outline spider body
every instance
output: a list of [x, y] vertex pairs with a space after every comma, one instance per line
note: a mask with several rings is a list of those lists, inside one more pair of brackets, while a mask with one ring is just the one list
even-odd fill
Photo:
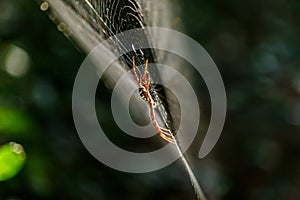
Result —
[[165, 140], [171, 143], [176, 143], [175, 137], [172, 133], [169, 128], [164, 128], [160, 126], [159, 125], [156, 118], [155, 109], [157, 105], [156, 101], [152, 98], [151, 91], [153, 90], [153, 86], [151, 83], [151, 79], [149, 78], [147, 79], [148, 60], [146, 60], [143, 76], [139, 77], [138, 76], [136, 70], [135, 60], [133, 56], [132, 58], [133, 68], [133, 73], [139, 87], [139, 91], [141, 96], [148, 104], [150, 109], [150, 113], [151, 119], [156, 130], [159, 135]]

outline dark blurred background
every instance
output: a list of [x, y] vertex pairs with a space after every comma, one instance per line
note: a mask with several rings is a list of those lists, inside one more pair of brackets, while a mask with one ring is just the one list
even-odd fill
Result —
[[[205, 158], [201, 160], [197, 159], [197, 147], [189, 155], [197, 177], [210, 199], [289, 200], [300, 199], [300, 39], [300, 1], [292, 0], [239, 1], [235, 0], [223, 1], [186, 0], [181, 2], [183, 13], [181, 20], [187, 34], [199, 42], [209, 53], [219, 68], [225, 84], [228, 101], [228, 113], [223, 133], [214, 150]], [[71, 98], [73, 83], [78, 69], [85, 55], [68, 40], [63, 35], [34, 1], [22, 0], [0, 0], [0, 145], [5, 145], [12, 141], [24, 146], [27, 157], [19, 173], [7, 180], [0, 181], [0, 199], [128, 199], [132, 200], [147, 199], [195, 199], [192, 187], [179, 161], [161, 170], [145, 174], [128, 174], [114, 170], [100, 163], [89, 154], [79, 139], [72, 119]], [[110, 93], [103, 88], [102, 97], [98, 103], [98, 107], [108, 107]], [[3, 158], [0, 161], [0, 167], [7, 165], [8, 161]], [[110, 128], [110, 119], [103, 122]], [[115, 131], [112, 125], [111, 132]]]

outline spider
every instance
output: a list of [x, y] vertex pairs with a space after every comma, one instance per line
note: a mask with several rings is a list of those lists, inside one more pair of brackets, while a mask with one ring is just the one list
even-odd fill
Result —
[[165, 140], [171, 143], [176, 143], [174, 135], [173, 135], [169, 129], [165, 128], [159, 126], [157, 121], [156, 118], [154, 109], [155, 109], [157, 105], [155, 101], [153, 99], [150, 93], [150, 90], [151, 82], [149, 77], [147, 81], [147, 79], [148, 59], [146, 59], [143, 78], [141, 74], [140, 79], [138, 76], [136, 70], [136, 68], [135, 59], [133, 55], [132, 59], [133, 69], [133, 73], [135, 78], [137, 82], [139, 87], [139, 91], [142, 97], [148, 104], [150, 108], [150, 113], [151, 119], [156, 130], [156, 131], [159, 135], [161, 137]]

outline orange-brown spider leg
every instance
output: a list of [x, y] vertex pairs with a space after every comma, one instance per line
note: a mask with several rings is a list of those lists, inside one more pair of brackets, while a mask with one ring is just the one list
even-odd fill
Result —
[[136, 80], [139, 85], [139, 87], [143, 86], [141, 84], [141, 79], [139, 78], [138, 77], [136, 70], [135, 58], [136, 57], [132, 56], [132, 61], [133, 69], [133, 73]]
[[144, 74], [143, 78], [144, 80], [144, 84], [147, 84], [147, 79], [146, 81], [147, 77], [148, 63], [148, 59], [146, 59], [145, 67], [144, 70]]
[[[150, 110], [152, 121], [157, 132], [160, 136], [161, 137], [167, 141], [171, 143], [176, 143], [173, 137], [173, 135], [170, 131], [170, 130], [159, 127], [159, 126], [155, 117], [153, 105], [152, 107], [151, 102], [149, 102]], [[170, 133], [167, 133], [168, 132]]]
[[171, 143], [175, 144], [175, 140], [170, 136], [166, 136], [165, 133], [164, 133], [160, 131], [158, 133], [160, 136], [161, 137], [167, 141]]

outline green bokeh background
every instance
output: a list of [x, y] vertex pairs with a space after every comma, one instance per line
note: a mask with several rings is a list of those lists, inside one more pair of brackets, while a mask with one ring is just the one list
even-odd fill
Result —
[[[210, 199], [289, 200], [300, 199], [300, 36], [300, 2], [295, 0], [239, 1], [235, 0], [223, 1], [186, 0], [181, 2], [180, 8], [184, 11], [181, 20], [187, 34], [198, 41], [209, 53], [219, 68], [225, 84], [228, 100], [228, 113], [223, 133], [213, 152], [207, 157], [201, 160], [197, 159], [197, 153], [199, 146], [195, 145], [191, 148], [189, 156], [196, 174], [200, 182]], [[13, 141], [20, 144], [24, 147], [27, 157], [25, 164], [16, 176], [0, 183], [0, 199], [126, 199], [130, 200], [151, 199], [195, 199], [192, 188], [179, 161], [159, 171], [145, 174], [129, 174], [116, 171], [105, 166], [92, 157], [84, 147], [78, 137], [72, 120], [71, 99], [72, 87], [78, 69], [85, 55], [68, 41], [33, 0], [0, 0], [0, 146]], [[5, 68], [7, 58], [13, 48], [22, 48], [30, 58], [28, 72], [19, 77], [12, 76]], [[104, 117], [102, 123], [109, 131], [111, 138], [118, 140], [118, 130], [111, 122], [110, 114], [105, 108], [109, 107], [110, 94], [100, 82], [97, 106], [103, 109], [101, 113]], [[209, 119], [209, 103], [207, 95], [201, 98], [204, 121]]]

